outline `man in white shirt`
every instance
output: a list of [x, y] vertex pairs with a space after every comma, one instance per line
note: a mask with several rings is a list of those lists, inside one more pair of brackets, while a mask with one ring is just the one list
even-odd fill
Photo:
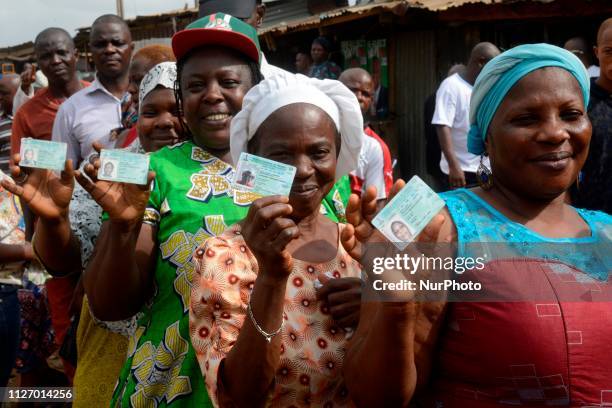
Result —
[[[199, 0], [199, 18], [219, 12], [230, 15], [239, 19], [257, 29], [261, 26], [265, 13], [265, 6], [261, 0]], [[262, 52], [260, 70], [265, 79], [275, 75], [282, 74], [287, 74], [288, 72], [267, 62], [265, 55]]]
[[98, 141], [108, 148], [113, 148], [116, 142], [111, 137], [111, 130], [121, 127], [122, 112], [121, 105], [129, 96], [127, 90], [129, 82], [128, 72], [133, 46], [131, 35], [128, 27], [124, 20], [115, 15], [103, 15], [93, 22], [90, 37], [90, 48], [97, 73], [95, 81], [90, 86], [79, 91], [66, 100], [60, 107], [54, 122], [51, 140], [68, 143], [67, 159], [72, 159], [75, 167], [93, 151], [92, 143]]
[[[467, 149], [467, 137], [469, 130], [469, 121], [470, 101], [473, 85], [485, 64], [500, 53], [499, 49], [491, 43], [484, 42], [478, 44], [473, 48], [468, 62], [464, 71], [456, 73], [445, 79], [441, 84], [436, 94], [436, 104], [432, 124], [435, 125], [442, 152], [440, 163], [440, 168], [443, 173], [448, 176], [448, 188], [456, 188], [477, 185], [476, 172], [480, 162], [480, 157], [469, 153]], [[484, 163], [488, 166], [488, 160]]]

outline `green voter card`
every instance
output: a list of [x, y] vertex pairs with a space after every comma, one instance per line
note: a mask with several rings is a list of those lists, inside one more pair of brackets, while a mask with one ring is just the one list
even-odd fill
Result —
[[279, 195], [288, 196], [290, 193], [293, 181], [296, 171], [295, 167], [254, 155], [243, 152], [236, 167], [233, 184], [233, 188], [239, 191], [252, 193], [261, 196]]
[[415, 175], [406, 185], [378, 214], [372, 222], [373, 226], [377, 228], [390, 241], [400, 250], [403, 250], [408, 244], [412, 242], [432, 219], [436, 215], [444, 208], [445, 202], [421, 179]]
[[19, 165], [25, 167], [47, 169], [60, 171], [64, 170], [67, 152], [67, 144], [62, 142], [55, 142], [29, 138], [24, 138], [21, 140], [20, 155], [20, 161]]
[[147, 179], [149, 168], [149, 155], [134, 153], [119, 149], [106, 149], [101, 151], [100, 158], [100, 167], [98, 171], [98, 179], [108, 181], [144, 185], [147, 183]]

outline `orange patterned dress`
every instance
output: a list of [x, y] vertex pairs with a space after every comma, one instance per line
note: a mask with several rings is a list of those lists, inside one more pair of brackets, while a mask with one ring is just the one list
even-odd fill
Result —
[[[348, 254], [338, 241], [338, 254], [333, 260], [320, 264], [312, 264], [296, 259], [286, 289], [280, 363], [266, 405], [271, 407], [306, 406], [336, 407], [353, 405], [349, 398], [342, 376], [342, 365], [348, 340], [352, 332], [337, 326], [324, 304], [316, 299], [314, 282], [325, 274], [335, 277], [359, 277], [361, 269], [359, 264]], [[219, 366], [236, 341], [244, 321], [250, 296], [258, 271], [257, 261], [247, 246], [240, 232], [240, 224], [227, 229], [221, 236], [208, 239], [195, 253], [198, 274], [195, 278], [191, 296], [190, 323], [191, 338], [206, 384], [209, 394], [215, 405], [220, 405], [217, 384]]]

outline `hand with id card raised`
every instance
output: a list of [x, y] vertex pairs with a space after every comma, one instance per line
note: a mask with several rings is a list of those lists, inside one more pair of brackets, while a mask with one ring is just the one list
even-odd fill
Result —
[[108, 214], [111, 220], [129, 225], [133, 225], [141, 220], [150, 195], [150, 186], [155, 176], [154, 172], [148, 171], [148, 156], [133, 153], [126, 157], [127, 152], [103, 150], [103, 146], [96, 141], [92, 146], [100, 156], [83, 167], [86, 175], [79, 171], [74, 172], [76, 179], [92, 197]]
[[[6, 179], [2, 180], [2, 186], [7, 190], [20, 197], [23, 203], [27, 205], [34, 214], [48, 221], [55, 221], [67, 218], [68, 210], [74, 188], [74, 174], [72, 160], [66, 160], [66, 144], [33, 139], [29, 138], [23, 138], [21, 148], [22, 154], [13, 155], [13, 164], [11, 171], [14, 183]], [[60, 170], [59, 176], [55, 170]]]
[[289, 218], [293, 210], [288, 199], [296, 171], [296, 167], [243, 152], [236, 167], [233, 186], [236, 191], [246, 191], [260, 197], [254, 201], [243, 223], [242, 234], [247, 244], [259, 262], [262, 270], [275, 276], [282, 278], [288, 275], [293, 267], [293, 258], [286, 248], [288, 243], [299, 236], [299, 231], [294, 221]]

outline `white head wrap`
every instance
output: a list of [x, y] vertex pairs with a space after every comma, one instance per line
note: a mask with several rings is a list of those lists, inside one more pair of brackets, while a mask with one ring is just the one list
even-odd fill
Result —
[[248, 142], [254, 135], [260, 126], [272, 113], [285, 106], [297, 103], [307, 103], [318, 107], [327, 113], [332, 119], [341, 136], [341, 146], [336, 169], [336, 180], [356, 169], [360, 151], [363, 141], [363, 117], [357, 100], [354, 94], [340, 82], [335, 80], [321, 80], [300, 75], [288, 74], [283, 75], [279, 74], [264, 80], [250, 90], [244, 98], [242, 108], [232, 121], [230, 129], [230, 145], [233, 164], [237, 163], [241, 153], [247, 151]]
[[139, 111], [142, 107], [143, 101], [148, 94], [159, 86], [170, 89], [174, 89], [174, 85], [177, 78], [176, 62], [162, 62], [154, 67], [146, 74], [141, 82], [139, 90]]

